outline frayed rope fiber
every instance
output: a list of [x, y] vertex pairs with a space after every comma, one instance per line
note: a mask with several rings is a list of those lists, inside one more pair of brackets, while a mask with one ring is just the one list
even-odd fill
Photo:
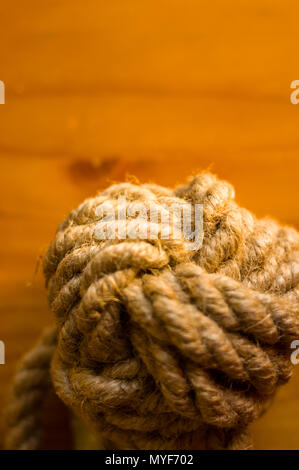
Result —
[[[6, 447], [18, 449], [35, 449], [40, 445], [40, 423], [41, 407], [45, 391], [51, 382], [62, 401], [105, 440], [108, 449], [250, 449], [251, 443], [246, 427], [268, 407], [279, 385], [285, 383], [291, 375], [290, 343], [299, 337], [299, 235], [293, 228], [281, 226], [269, 219], [259, 220], [235, 203], [233, 186], [206, 172], [173, 190], [153, 185], [135, 185], [128, 183], [113, 185], [94, 198], [88, 199], [69, 215], [59, 228], [43, 263], [50, 307], [56, 318], [56, 326], [46, 332], [37, 345], [24, 359], [16, 375], [12, 399], [7, 412]], [[132, 239], [98, 240], [94, 235], [99, 218], [96, 214], [96, 207], [106, 201], [116, 204], [118, 196], [125, 196], [128, 203], [135, 201], [167, 207], [176, 202], [203, 204], [203, 244], [197, 251], [187, 250], [183, 239]]]

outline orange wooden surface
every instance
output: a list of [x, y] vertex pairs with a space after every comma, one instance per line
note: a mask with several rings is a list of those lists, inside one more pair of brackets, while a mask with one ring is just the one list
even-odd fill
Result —
[[[0, 11], [0, 79], [6, 84], [6, 104], [0, 106], [0, 207], [1, 221], [0, 244], [0, 338], [6, 345], [6, 365], [0, 365], [0, 408], [4, 407], [4, 399], [17, 361], [37, 337], [42, 327], [51, 321], [38, 260], [44, 254], [58, 224], [83, 199], [113, 181], [120, 181], [128, 174], [135, 174], [140, 180], [172, 185], [183, 181], [190, 174], [207, 167], [235, 184], [238, 202], [261, 216], [271, 214], [282, 221], [299, 227], [298, 197], [299, 193], [299, 107], [290, 103], [290, 82], [299, 78], [297, 41], [298, 37], [297, 2], [290, 0], [244, 0], [240, 1], [116, 0], [109, 2], [103, 0], [25, 1], [1, 2]], [[252, 428], [256, 449], [299, 449], [299, 370], [297, 365], [292, 381], [280, 390], [272, 407]], [[52, 398], [48, 411], [48, 447], [56, 448], [70, 445], [61, 408]]]

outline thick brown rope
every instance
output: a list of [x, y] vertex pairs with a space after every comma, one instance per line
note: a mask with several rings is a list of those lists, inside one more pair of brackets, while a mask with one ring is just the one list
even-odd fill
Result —
[[7, 449], [18, 449], [22, 450], [33, 449], [39, 449], [42, 435], [41, 430], [41, 420], [42, 404], [44, 400], [44, 396], [51, 383], [50, 380], [49, 370], [50, 364], [56, 344], [56, 328], [52, 327], [45, 330], [39, 341], [33, 349], [25, 355], [19, 367], [14, 379], [13, 388], [13, 395], [9, 406], [6, 411], [6, 421], [7, 429], [5, 445]]
[[[58, 329], [57, 345], [51, 365], [51, 375], [54, 386], [61, 400], [118, 449], [136, 449], [217, 448], [246, 449], [252, 446], [245, 427], [265, 410], [279, 385], [287, 381], [291, 375], [290, 342], [299, 336], [299, 234], [291, 228], [280, 226], [271, 220], [259, 220], [235, 203], [233, 187], [209, 174], [201, 174], [185, 186], [170, 190], [153, 185], [136, 186], [128, 183], [112, 186], [95, 198], [86, 200], [60, 226], [47, 254], [44, 265], [50, 306], [56, 317]], [[203, 205], [203, 223], [204, 235], [202, 247], [195, 252], [187, 249], [185, 240], [179, 239], [98, 240], [94, 233], [100, 220], [96, 209], [99, 205], [108, 202], [116, 208], [119, 196], [126, 196], [127, 203], [140, 202], [168, 210], [173, 203]], [[10, 439], [9, 446], [24, 447], [24, 434], [30, 443], [28, 431], [20, 431], [17, 439]], [[25, 386], [15, 397], [16, 402], [23, 400], [28, 392]], [[19, 425], [19, 414], [10, 423], [10, 435]], [[134, 229], [135, 219], [127, 217], [121, 223]], [[143, 222], [149, 227], [152, 222], [147, 219]], [[28, 391], [31, 379], [28, 374]], [[32, 409], [38, 405], [33, 400]], [[158, 233], [163, 229], [160, 223]]]

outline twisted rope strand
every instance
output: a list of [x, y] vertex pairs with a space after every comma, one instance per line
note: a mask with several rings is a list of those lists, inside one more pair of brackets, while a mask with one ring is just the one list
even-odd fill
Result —
[[50, 386], [50, 381], [49, 370], [50, 364], [56, 344], [56, 328], [51, 327], [44, 332], [36, 346], [28, 353], [24, 357], [15, 376], [12, 391], [12, 395], [11, 400], [6, 412], [6, 429], [7, 427], [5, 447], [9, 449], [23, 450], [30, 449], [39, 449], [41, 438], [41, 431], [40, 427], [42, 407], [45, 393]]

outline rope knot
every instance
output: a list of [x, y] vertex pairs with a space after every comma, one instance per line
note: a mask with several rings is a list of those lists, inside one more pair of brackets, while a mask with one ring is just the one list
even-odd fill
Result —
[[[299, 235], [293, 229], [281, 226], [270, 220], [259, 220], [235, 203], [233, 186], [209, 174], [200, 174], [186, 185], [172, 190], [153, 185], [133, 185], [129, 183], [112, 186], [75, 209], [60, 226], [46, 256], [44, 266], [49, 302], [57, 321], [57, 345], [51, 365], [51, 376], [58, 395], [76, 413], [119, 448], [192, 448], [195, 442], [204, 448], [246, 448], [250, 445], [244, 428], [268, 406], [278, 386], [290, 378], [290, 342], [299, 336]], [[199, 249], [189, 249], [190, 233], [196, 234], [196, 205], [201, 205], [203, 238]], [[184, 212], [190, 216], [189, 233], [183, 232], [180, 217]]]

